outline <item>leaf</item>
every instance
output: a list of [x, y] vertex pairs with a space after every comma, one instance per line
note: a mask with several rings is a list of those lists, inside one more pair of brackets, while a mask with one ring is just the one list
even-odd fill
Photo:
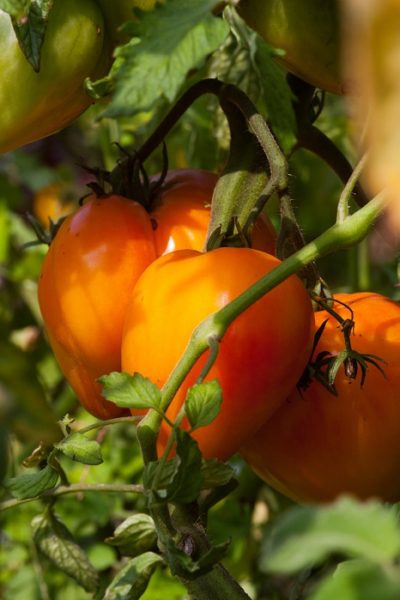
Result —
[[109, 375], [100, 377], [99, 380], [103, 387], [103, 395], [106, 399], [123, 408], [148, 409], [158, 409], [161, 399], [160, 389], [148, 379], [137, 373], [130, 375], [128, 373], [114, 372]]
[[199, 450], [197, 442], [187, 433], [181, 430], [177, 430], [177, 446], [178, 468], [168, 489], [168, 497], [169, 501], [179, 503], [189, 503], [197, 499], [200, 492], [202, 483], [201, 472], [201, 454]]
[[90, 440], [81, 433], [76, 432], [71, 434], [60, 442], [54, 445], [58, 450], [73, 460], [84, 464], [93, 465], [98, 465], [102, 463], [103, 459], [101, 453], [101, 448], [98, 442], [93, 440]]
[[340, 563], [333, 575], [325, 579], [315, 592], [311, 595], [310, 600], [397, 600], [400, 598], [400, 579], [398, 571], [390, 570], [384, 570], [381, 566], [362, 559], [357, 559]]
[[20, 46], [26, 58], [36, 72], [39, 72], [40, 68], [41, 51], [46, 33], [49, 16], [53, 5], [53, 0], [33, 0], [29, 8], [26, 19], [21, 20], [13, 19], [13, 26]]
[[0, 0], [0, 10], [7, 12], [11, 16], [15, 18], [21, 18], [25, 16], [28, 12], [29, 8], [30, 0]]
[[74, 541], [69, 531], [66, 527], [58, 518], [51, 514], [46, 514], [35, 517], [32, 522], [32, 526], [34, 534], [33, 538], [39, 549], [55, 566], [74, 579], [87, 591], [95, 591], [98, 586], [98, 574], [90, 562], [82, 548]]
[[129, 561], [118, 573], [106, 590], [103, 600], [135, 600], [140, 598], [144, 592], [153, 573], [157, 566], [163, 562], [160, 556], [151, 552], [147, 552]]
[[205, 489], [213, 488], [223, 486], [230, 482], [235, 476], [235, 471], [227, 464], [222, 463], [215, 459], [204, 461], [201, 468], [202, 480], [202, 488]]
[[151, 549], [156, 544], [157, 536], [153, 519], [148, 514], [136, 514], [130, 516], [115, 529], [113, 536], [106, 539], [105, 541], [110, 544], [118, 547], [122, 555], [134, 557]]
[[13, 496], [19, 499], [33, 498], [47, 490], [55, 487], [59, 477], [58, 473], [48, 465], [38, 472], [20, 475], [14, 478], [10, 478], [6, 483], [6, 487], [9, 489]]
[[395, 515], [393, 511], [375, 501], [360, 503], [346, 497], [324, 508], [304, 507], [297, 507], [285, 513], [262, 548], [260, 565], [263, 571], [278, 573], [291, 573], [322, 562], [332, 553], [339, 553], [352, 557], [359, 557], [378, 562], [383, 562], [393, 559], [400, 551], [400, 534]]
[[188, 391], [185, 403], [185, 411], [193, 430], [194, 429], [208, 425], [215, 419], [219, 412], [222, 401], [222, 391], [217, 379], [192, 386]]
[[154, 11], [140, 15], [139, 23], [133, 24], [123, 30], [137, 37], [118, 51], [117, 56], [123, 59], [122, 65], [116, 74], [116, 84], [115, 93], [111, 103], [103, 115], [108, 117], [129, 116], [152, 108], [155, 103], [163, 99], [171, 103], [181, 89], [189, 72], [199, 68], [209, 54], [219, 47], [228, 34], [229, 28], [225, 22], [211, 14], [212, 9], [218, 4], [217, 0], [177, 0], [169, 0]]
[[255, 61], [259, 68], [259, 80], [262, 86], [263, 94], [263, 98], [266, 107], [268, 120], [277, 139], [285, 154], [289, 155], [293, 149], [297, 141], [296, 133], [297, 129], [296, 119], [292, 104], [293, 96], [286, 79], [285, 73], [276, 63], [273, 57], [275, 52], [266, 44], [260, 36], [257, 37]]

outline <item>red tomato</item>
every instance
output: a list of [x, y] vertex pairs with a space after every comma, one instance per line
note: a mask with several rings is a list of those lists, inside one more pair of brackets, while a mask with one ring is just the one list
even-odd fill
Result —
[[[65, 375], [78, 397], [87, 410], [100, 418], [110, 418], [124, 412], [103, 398], [96, 378], [115, 370], [120, 370], [120, 352], [123, 321], [132, 290], [139, 276], [157, 256], [177, 248], [201, 249], [204, 245], [209, 220], [211, 199], [217, 176], [203, 171], [177, 171], [169, 174], [155, 203], [154, 212], [149, 215], [139, 203], [118, 196], [90, 197], [82, 207], [64, 221], [50, 247], [44, 263], [39, 285], [39, 302], [50, 343]], [[275, 232], [271, 232], [271, 225], [266, 223], [264, 246], [267, 251], [275, 241]]]
[[[339, 294], [335, 297], [350, 306], [354, 312], [355, 328], [351, 339], [353, 349], [362, 353], [379, 355], [387, 364], [380, 363], [385, 372], [386, 378], [374, 365], [369, 365], [364, 386], [360, 387], [360, 374], [356, 380], [347, 379], [341, 366], [335, 382], [338, 394], [336, 398], [315, 380], [304, 392], [294, 391], [274, 415], [242, 449], [243, 456], [257, 473], [271, 485], [292, 498], [306, 502], [329, 501], [342, 493], [351, 493], [362, 499], [374, 496], [394, 503], [400, 500], [400, 480], [399, 476], [400, 448], [400, 305], [374, 292], [373, 293]], [[316, 314], [316, 326], [329, 319], [315, 353], [326, 351], [336, 354], [343, 349], [343, 338], [337, 321], [323, 310]], [[350, 318], [350, 312], [338, 304], [333, 307], [343, 318]]]
[[[292, 276], [252, 305], [231, 324], [221, 342], [217, 359], [207, 376], [207, 380], [217, 378], [222, 387], [223, 401], [220, 413], [211, 424], [197, 430], [193, 434], [206, 458], [215, 457], [224, 460], [236, 452], [243, 443], [281, 404], [300, 376], [308, 359], [314, 327], [314, 318], [308, 294], [298, 278]], [[174, 252], [158, 259], [149, 266], [136, 284], [126, 315], [122, 346], [122, 369], [127, 372], [140, 372], [159, 386], [163, 385], [186, 347], [193, 329], [205, 318], [227, 304], [253, 283], [281, 263], [278, 259], [268, 254], [248, 248], [221, 248], [204, 254], [191, 250]], [[188, 387], [194, 384], [206, 359], [204, 354], [185, 380], [166, 413], [173, 421], [184, 401]]]

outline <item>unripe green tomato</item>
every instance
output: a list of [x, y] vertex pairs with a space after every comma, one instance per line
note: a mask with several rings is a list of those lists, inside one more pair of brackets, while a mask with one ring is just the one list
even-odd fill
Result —
[[66, 126], [91, 104], [92, 100], [84, 91], [84, 82], [87, 77], [97, 78], [105, 74], [110, 64], [110, 47], [104, 35], [104, 21], [102, 13], [94, 0], [54, 0], [54, 6], [51, 12], [42, 49], [40, 71], [36, 73], [25, 57], [19, 45], [8, 14], [0, 10], [0, 108], [1, 116], [0, 139], [0, 153], [6, 152], [49, 135]]
[[340, 73], [340, 32], [338, 0], [241, 0], [238, 7], [239, 13], [249, 26], [259, 33], [267, 43], [276, 48], [284, 50], [285, 55], [278, 58], [279, 62], [289, 71], [313, 85], [324, 90], [338, 94], [344, 94], [344, 85]]

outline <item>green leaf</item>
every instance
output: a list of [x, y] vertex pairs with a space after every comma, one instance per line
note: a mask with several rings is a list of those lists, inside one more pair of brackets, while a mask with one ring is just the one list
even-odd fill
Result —
[[197, 499], [202, 486], [201, 465], [202, 458], [196, 441], [187, 433], [181, 430], [177, 430], [177, 448], [178, 468], [168, 489], [168, 497], [169, 501], [179, 503], [189, 503]]
[[229, 28], [225, 22], [211, 14], [212, 9], [218, 4], [217, 0], [169, 0], [154, 11], [147, 13], [141, 13], [139, 22], [124, 30], [137, 37], [119, 50], [117, 56], [124, 60], [116, 75], [116, 88], [112, 102], [103, 115], [110, 117], [129, 116], [153, 108], [154, 104], [163, 99], [171, 103], [181, 89], [189, 72], [200, 67], [205, 60], [224, 40], [228, 34]]
[[53, 4], [53, 0], [33, 0], [29, 8], [27, 15], [27, 19], [21, 20], [13, 19], [13, 25], [20, 46], [26, 58], [36, 72], [39, 72], [40, 68], [41, 51], [45, 36], [49, 17]]
[[360, 503], [346, 497], [329, 506], [320, 508], [306, 507], [297, 507], [283, 515], [272, 532], [262, 549], [260, 565], [263, 571], [278, 573], [291, 573], [322, 562], [332, 553], [340, 553], [352, 557], [359, 557], [378, 562], [385, 562], [396, 557], [400, 549], [400, 534], [395, 515], [391, 509], [374, 501]]
[[315, 592], [311, 595], [310, 600], [397, 600], [400, 598], [400, 575], [397, 569], [385, 570], [381, 566], [362, 559], [356, 559], [339, 564], [333, 575], [325, 579]]
[[211, 459], [203, 462], [201, 469], [202, 479], [202, 488], [205, 489], [213, 488], [223, 486], [230, 482], [235, 476], [235, 471], [227, 464], [219, 462], [217, 459]]
[[193, 430], [194, 429], [208, 425], [215, 419], [219, 412], [222, 401], [222, 391], [217, 379], [192, 386], [188, 391], [185, 403], [185, 411]]
[[130, 516], [115, 529], [113, 536], [106, 539], [105, 541], [112, 545], [118, 547], [122, 555], [134, 557], [151, 549], [156, 544], [157, 536], [153, 519], [148, 514], [136, 514]]
[[28, 13], [30, 2], [30, 0], [0, 0], [0, 10], [7, 12], [11, 16], [15, 18], [19, 18], [24, 17]]
[[54, 445], [58, 450], [73, 460], [84, 464], [93, 465], [100, 465], [103, 461], [100, 444], [96, 441], [90, 440], [81, 433], [76, 432], [71, 434], [60, 442]]
[[293, 149], [297, 141], [296, 133], [297, 129], [296, 119], [292, 104], [293, 96], [286, 79], [285, 72], [276, 63], [273, 57], [274, 53], [270, 47], [266, 44], [260, 36], [257, 37], [255, 61], [259, 69], [259, 80], [262, 86], [263, 98], [266, 108], [268, 121], [271, 125], [273, 131], [282, 149], [286, 155], [289, 155]]
[[37, 496], [47, 490], [55, 487], [59, 476], [57, 472], [48, 465], [38, 472], [20, 475], [14, 478], [10, 478], [6, 483], [6, 486], [15, 498], [21, 499], [32, 498]]
[[157, 566], [163, 562], [160, 556], [151, 552], [147, 552], [129, 561], [119, 572], [108, 587], [104, 596], [104, 600], [136, 600], [140, 598], [144, 592], [153, 573]]
[[98, 586], [98, 575], [96, 571], [83, 550], [73, 539], [70, 532], [66, 527], [58, 518], [51, 514], [46, 514], [35, 517], [32, 522], [32, 526], [34, 534], [33, 539], [42, 553], [57, 567], [76, 581], [87, 591], [95, 591]]
[[126, 408], [145, 409], [158, 409], [161, 399], [161, 394], [159, 388], [148, 379], [137, 373], [130, 375], [127, 373], [114, 372], [109, 375], [100, 377], [99, 380], [103, 387], [103, 396], [108, 400], [120, 407]]

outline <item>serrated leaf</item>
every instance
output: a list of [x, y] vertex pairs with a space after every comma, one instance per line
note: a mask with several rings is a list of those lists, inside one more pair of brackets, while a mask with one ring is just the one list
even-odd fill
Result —
[[0, 10], [7, 12], [11, 16], [18, 19], [25, 16], [28, 12], [30, 3], [30, 0], [0, 0]]
[[390, 571], [384, 569], [379, 565], [359, 559], [344, 562], [339, 564], [335, 572], [330, 577], [325, 579], [312, 595], [309, 600], [397, 600], [400, 598], [400, 579], [399, 572], [392, 569]]
[[190, 71], [199, 67], [204, 61], [224, 40], [228, 34], [229, 28], [225, 22], [211, 14], [212, 9], [218, 4], [218, 0], [193, 0], [189, 3], [185, 0], [169, 0], [154, 11], [140, 15], [139, 23], [131, 25], [129, 30], [136, 38], [119, 50], [118, 56], [124, 60], [116, 76], [116, 85], [114, 97], [104, 115], [110, 117], [133, 115], [151, 108], [161, 99], [172, 102], [180, 91]]
[[217, 379], [192, 386], [188, 391], [185, 403], [185, 411], [192, 429], [194, 429], [208, 425], [215, 419], [219, 412], [222, 402], [222, 391]]
[[224, 486], [235, 477], [235, 471], [227, 464], [219, 462], [217, 459], [211, 459], [203, 462], [201, 469], [202, 479], [202, 488], [206, 489]]
[[71, 459], [84, 464], [93, 465], [100, 465], [103, 461], [101, 452], [101, 448], [98, 442], [93, 440], [89, 440], [87, 437], [80, 433], [76, 432], [71, 434], [60, 442], [54, 445], [58, 450]]
[[25, 474], [10, 479], [6, 482], [6, 486], [15, 498], [21, 499], [32, 498], [37, 496], [47, 490], [55, 487], [59, 477], [58, 473], [48, 465], [46, 467], [39, 471], [33, 473]]
[[202, 483], [201, 470], [201, 464], [202, 460], [200, 451], [197, 442], [188, 434], [181, 430], [177, 430], [177, 445], [176, 449], [178, 461], [178, 467], [168, 491], [168, 497], [169, 501], [179, 503], [189, 503], [197, 499], [200, 492]]
[[350, 557], [358, 557], [382, 563], [394, 559], [400, 550], [400, 533], [394, 512], [389, 508], [374, 501], [360, 503], [348, 498], [343, 498], [332, 505], [320, 508], [308, 507], [297, 507], [284, 514], [262, 548], [260, 566], [263, 571], [278, 573], [291, 573], [321, 563], [332, 553], [340, 553]]
[[152, 552], [148, 552], [138, 557], [134, 558], [127, 563], [119, 572], [108, 587], [104, 596], [104, 600], [137, 600], [142, 596], [154, 571], [158, 565], [162, 564], [162, 558], [158, 555]]
[[161, 470], [159, 467], [160, 461], [149, 462], [145, 467], [143, 473], [143, 482], [146, 488], [155, 492], [161, 498], [166, 499], [168, 489], [171, 485], [179, 467], [179, 462], [177, 458], [166, 460]]
[[13, 25], [20, 46], [26, 58], [36, 72], [40, 71], [40, 65], [41, 51], [45, 36], [49, 17], [53, 4], [53, 0], [33, 0], [29, 8], [27, 15], [27, 19], [21, 20], [13, 19]]
[[151, 549], [156, 544], [157, 536], [153, 519], [148, 514], [136, 514], [129, 517], [116, 528], [113, 536], [105, 540], [108, 544], [118, 547], [122, 555], [134, 557]]
[[289, 86], [287, 82], [285, 73], [275, 62], [271, 48], [264, 42], [260, 36], [257, 36], [256, 51], [255, 59], [259, 69], [260, 81], [262, 86], [263, 94], [263, 98], [267, 112], [268, 121], [271, 125], [273, 131], [276, 136], [281, 147], [285, 154], [289, 155], [293, 149], [297, 141], [296, 133], [297, 129], [296, 119], [292, 104], [293, 96]]
[[87, 591], [95, 591], [98, 586], [98, 575], [96, 571], [83, 550], [73, 539], [71, 534], [64, 524], [56, 517], [50, 514], [36, 516], [32, 521], [33, 537], [34, 541], [42, 553], [57, 567], [76, 581]]
[[131, 375], [127, 373], [114, 372], [109, 375], [98, 378], [103, 387], [102, 395], [108, 400], [120, 407], [124, 408], [147, 409], [153, 408], [158, 409], [161, 398], [160, 389], [148, 379], [137, 373]]

